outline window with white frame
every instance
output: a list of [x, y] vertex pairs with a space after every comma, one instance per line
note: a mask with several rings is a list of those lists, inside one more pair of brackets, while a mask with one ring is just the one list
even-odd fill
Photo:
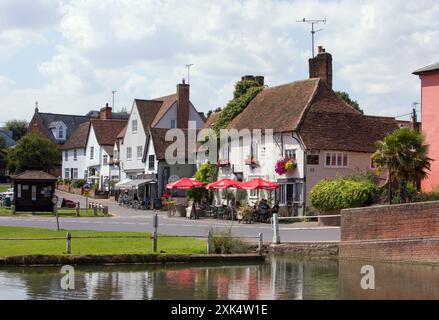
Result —
[[277, 192], [277, 199], [281, 205], [285, 205], [295, 203], [299, 203], [300, 205], [303, 201], [303, 183], [301, 182], [294, 182], [296, 183], [292, 183], [280, 184], [279, 187], [276, 192]]
[[132, 122], [132, 133], [136, 133], [137, 131], [137, 119], [133, 119]]
[[103, 155], [103, 163], [104, 165], [108, 164], [108, 156], [107, 155]]
[[60, 126], [58, 132], [58, 139], [64, 139], [64, 130], [62, 126]]
[[66, 150], [65, 149], [64, 154], [65, 161], [68, 161], [68, 150]]
[[73, 159], [76, 160], [77, 160], [77, 149], [74, 149], [73, 152]]
[[114, 160], [118, 160], [119, 158], [118, 151], [119, 150], [115, 149], [113, 151], [113, 156]]
[[328, 167], [332, 167], [339, 168], [348, 167], [348, 153], [347, 153], [327, 152], [325, 158], [325, 166]]
[[94, 159], [94, 147], [90, 147], [90, 159]]
[[285, 153], [285, 158], [296, 158], [296, 150], [294, 149], [286, 149], [284, 153]]
[[64, 179], [70, 179], [70, 168], [65, 168], [64, 175]]
[[131, 160], [132, 158], [132, 149], [131, 147], [127, 147], [126, 152], [126, 154], [127, 160]]
[[154, 170], [154, 168], [155, 156], [153, 155], [149, 155], [148, 158], [148, 170]]
[[142, 159], [143, 155], [143, 147], [141, 146], [137, 146], [137, 159]]
[[251, 157], [257, 159], [258, 157], [258, 142], [256, 141], [252, 141], [251, 146]]
[[78, 168], [73, 168], [72, 177], [74, 179], [78, 179]]

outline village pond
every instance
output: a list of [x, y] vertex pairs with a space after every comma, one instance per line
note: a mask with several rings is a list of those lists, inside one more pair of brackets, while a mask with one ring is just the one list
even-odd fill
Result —
[[[105, 299], [439, 299], [439, 266], [382, 263], [323, 259], [299, 259], [289, 256], [274, 255], [267, 258], [265, 263], [242, 264], [176, 265], [133, 265], [75, 266], [75, 288], [71, 290], [62, 289], [61, 284], [62, 277], [61, 266], [51, 267], [0, 267], [0, 299], [84, 299], [88, 300]], [[361, 286], [361, 267], [366, 264], [375, 267], [375, 290], [364, 290]]]

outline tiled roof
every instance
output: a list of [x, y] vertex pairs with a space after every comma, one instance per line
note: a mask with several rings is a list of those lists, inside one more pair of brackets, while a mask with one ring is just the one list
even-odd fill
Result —
[[102, 147], [109, 156], [112, 157], [113, 155], [114, 150], [114, 146], [112, 145], [103, 145]]
[[[175, 142], [175, 138], [174, 137], [174, 141], [167, 141], [165, 140], [166, 132], [172, 129], [164, 128], [150, 128], [150, 132], [151, 136], [149, 143], [153, 142], [153, 145], [157, 161], [158, 160], [165, 160], [165, 156], [166, 150], [169, 146]], [[186, 129], [178, 129], [183, 131], [185, 135], [185, 143], [187, 140], [188, 134], [188, 130]], [[185, 146], [185, 158], [187, 158], [187, 150], [188, 150]], [[197, 132], [199, 131], [198, 129]]]
[[416, 70], [412, 74], [419, 75], [423, 73], [435, 71], [439, 71], [439, 62], [424, 67]]
[[17, 175], [10, 177], [14, 180], [57, 180], [57, 178], [47, 173], [42, 171], [32, 170], [27, 170]]
[[[45, 113], [38, 113], [43, 122], [45, 128], [48, 130], [50, 124], [58, 121], [62, 121], [67, 127], [66, 139], [69, 139], [73, 133], [79, 126], [82, 123], [89, 121], [91, 118], [86, 116], [74, 115], [63, 114]], [[52, 140], [56, 140], [50, 132], [48, 131], [50, 133], [49, 136]]]
[[127, 125], [125, 125], [125, 126], [120, 132], [117, 136], [117, 139], [123, 138], [125, 135], [127, 129]]
[[213, 112], [208, 118], [205, 123], [204, 126], [204, 128], [212, 128], [212, 127], [217, 120], [220, 113], [221, 112]]
[[135, 99], [135, 103], [136, 103], [138, 109], [139, 115], [141, 119], [144, 130], [147, 131], [148, 129], [151, 125], [160, 109], [162, 105], [162, 101], [148, 100]]
[[334, 112], [359, 114], [358, 111], [344, 103], [321, 79], [313, 78], [282, 85], [265, 89], [256, 96], [241, 113], [232, 120], [227, 127], [238, 129], [272, 129], [276, 132], [285, 132], [295, 130], [298, 126], [305, 113], [310, 105], [314, 105], [314, 108], [323, 112]]
[[62, 149], [67, 149], [84, 148], [86, 147], [90, 125], [90, 121], [88, 121], [79, 125], [79, 126], [73, 133], [70, 137], [64, 144], [61, 148]]
[[126, 125], [128, 120], [120, 120], [112, 119], [102, 120], [94, 119], [90, 121], [93, 128], [98, 142], [101, 146], [105, 145], [109, 145], [113, 146], [116, 140], [117, 136]]
[[152, 127], [155, 127], [160, 120], [166, 113], [171, 107], [173, 104], [177, 102], [177, 94], [173, 94], [168, 96], [160, 97], [153, 100], [158, 101], [162, 101], [162, 104], [154, 119], [154, 120], [151, 124]]
[[386, 135], [391, 133], [398, 128], [397, 123], [394, 118], [386, 117], [364, 116], [366, 115], [351, 113], [341, 113], [313, 112], [312, 110], [306, 114], [299, 130], [299, 134], [305, 145], [306, 149], [327, 150], [335, 150], [372, 153], [376, 151], [376, 142], [383, 139]]

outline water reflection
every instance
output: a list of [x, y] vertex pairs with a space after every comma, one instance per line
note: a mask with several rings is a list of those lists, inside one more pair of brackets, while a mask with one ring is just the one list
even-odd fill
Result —
[[259, 263], [243, 265], [236, 264], [220, 265], [171, 265], [81, 266], [76, 266], [75, 291], [64, 291], [60, 286], [61, 275], [59, 267], [19, 267], [0, 268], [0, 299], [86, 299], [90, 300], [105, 299], [271, 299], [408, 299], [439, 299], [439, 267], [399, 264], [390, 264], [374, 263], [376, 280], [376, 290], [362, 290], [360, 285], [361, 277], [360, 270], [362, 265], [371, 263], [352, 261], [322, 260], [299, 260], [290, 256], [270, 256], [265, 263]]
[[323, 264], [294, 260], [288, 257], [272, 256], [264, 263], [260, 263], [244, 265], [230, 264], [224, 266], [212, 265], [151, 266], [147, 265], [115, 266], [76, 266], [75, 291], [65, 291], [60, 288], [60, 281], [62, 277], [59, 267], [13, 267], [0, 269], [0, 299], [86, 299], [90, 300], [103, 299], [252, 299], [333, 299], [338, 297], [337, 263], [333, 261]]

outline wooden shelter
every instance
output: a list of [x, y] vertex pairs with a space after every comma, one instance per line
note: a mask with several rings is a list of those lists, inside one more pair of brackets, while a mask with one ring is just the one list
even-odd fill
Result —
[[55, 192], [55, 186], [57, 178], [45, 172], [41, 171], [25, 170], [27, 171], [11, 177], [14, 188], [14, 202], [16, 211], [39, 212], [53, 212], [53, 207], [52, 198]]

